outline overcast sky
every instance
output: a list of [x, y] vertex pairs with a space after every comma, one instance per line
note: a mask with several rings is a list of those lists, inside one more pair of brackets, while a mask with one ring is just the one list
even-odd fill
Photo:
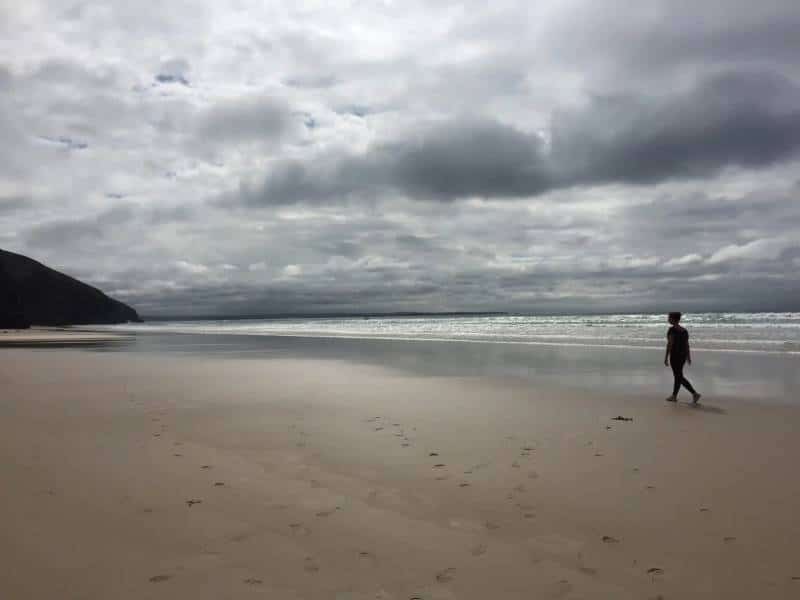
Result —
[[141, 2], [0, 0], [0, 248], [22, 253], [99, 287], [148, 315], [312, 312], [494, 310], [537, 312], [661, 310], [800, 310], [800, 6], [796, 0], [623, 0], [310, 2], [247, 0]]

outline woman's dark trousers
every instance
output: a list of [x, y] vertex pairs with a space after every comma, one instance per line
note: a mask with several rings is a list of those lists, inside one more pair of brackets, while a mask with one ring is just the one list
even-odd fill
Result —
[[670, 364], [673, 372], [674, 378], [673, 396], [677, 395], [682, 384], [690, 393], [695, 394], [695, 390], [689, 381], [683, 376], [683, 368], [686, 361], [685, 357], [670, 357]]

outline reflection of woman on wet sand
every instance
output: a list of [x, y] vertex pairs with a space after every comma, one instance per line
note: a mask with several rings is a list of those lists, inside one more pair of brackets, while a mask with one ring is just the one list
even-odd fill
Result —
[[691, 364], [691, 357], [688, 331], [679, 324], [682, 314], [678, 312], [671, 312], [668, 316], [668, 320], [671, 326], [667, 334], [667, 344], [664, 362], [665, 366], [671, 366], [674, 377], [673, 394], [665, 399], [676, 403], [679, 389], [682, 384], [693, 396], [693, 403], [697, 403], [701, 396], [683, 375], [683, 368], [685, 363]]

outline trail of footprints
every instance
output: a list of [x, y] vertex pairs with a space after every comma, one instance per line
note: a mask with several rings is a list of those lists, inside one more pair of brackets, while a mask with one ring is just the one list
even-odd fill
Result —
[[[393, 436], [399, 439], [401, 447], [412, 447], [412, 440], [400, 423], [385, 423], [381, 416], [366, 419], [366, 423], [372, 424], [374, 432], [391, 431]], [[518, 458], [511, 463], [512, 468], [521, 469], [523, 465], [521, 461], [529, 460], [536, 448], [529, 443], [519, 448]], [[435, 582], [443, 584], [451, 582], [455, 578], [456, 568], [448, 567], [434, 574]], [[516, 502], [515, 506], [520, 512], [522, 519], [535, 519], [535, 506], [528, 502]], [[291, 535], [300, 537], [310, 535], [312, 531], [301, 522], [293, 522], [288, 525]], [[309, 574], [317, 574], [321, 567], [314, 557], [308, 556], [303, 561], [303, 571]], [[358, 559], [362, 564], [373, 566], [378, 562], [375, 555], [366, 551], [359, 551]], [[431, 468], [442, 473], [433, 478], [438, 481], [448, 480], [450, 476], [446, 473], [447, 465], [442, 462], [435, 462]], [[488, 550], [488, 543], [480, 542], [469, 548], [469, 553], [475, 557], [483, 556]], [[528, 491], [524, 484], [517, 484], [507, 496], [507, 500], [516, 500], [518, 495], [525, 495]], [[147, 579], [151, 583], [164, 583], [174, 578], [169, 574], [156, 574]], [[327, 518], [341, 510], [340, 505], [331, 509], [318, 511], [314, 515], [319, 518]], [[491, 466], [487, 463], [480, 463], [472, 466], [463, 471], [463, 475], [471, 475], [476, 471]], [[653, 579], [664, 574], [664, 570], [659, 567], [649, 567], [645, 573]], [[602, 544], [613, 545], [620, 544], [621, 540], [613, 536], [605, 535], [601, 538]], [[255, 577], [250, 577], [243, 580], [244, 584], [254, 586], [263, 584], [263, 580]], [[199, 498], [191, 498], [184, 501], [189, 508], [204, 502]], [[159, 431], [152, 433], [152, 437], [159, 437], [168, 430], [168, 425], [161, 423]], [[488, 531], [500, 528], [496, 523], [487, 521], [484, 525]], [[291, 424], [290, 430], [295, 430], [301, 438], [305, 438], [308, 434]], [[726, 536], [721, 540], [726, 544], [730, 544], [737, 540], [735, 536]], [[441, 460], [439, 452], [433, 451], [427, 453], [428, 458]], [[537, 471], [531, 470], [526, 473], [529, 480], [538, 479]], [[247, 534], [232, 537], [231, 541], [241, 541], [248, 538]], [[285, 504], [270, 506], [276, 509], [286, 509], [291, 507]], [[457, 485], [461, 488], [470, 487], [470, 482], [462, 481]], [[225, 487], [225, 482], [215, 481], [212, 487]], [[200, 465], [200, 470], [212, 470], [212, 465]], [[299, 448], [305, 447], [306, 443], [302, 439], [295, 444]], [[710, 512], [709, 507], [700, 507], [699, 512], [704, 513]], [[310, 481], [311, 487], [320, 487], [319, 481]], [[154, 423], [160, 423], [161, 418], [155, 417], [150, 420]], [[183, 457], [182, 453], [176, 452], [172, 455], [177, 458]], [[374, 500], [377, 492], [373, 490], [369, 497]], [[800, 581], [800, 576], [792, 576], [791, 581]], [[602, 457], [603, 453], [595, 451], [593, 456]], [[595, 569], [583, 568], [587, 572], [596, 573]], [[647, 485], [646, 490], [654, 490], [655, 486]], [[146, 508], [143, 512], [152, 513], [154, 509]], [[177, 441], [172, 444], [178, 448], [182, 443]], [[584, 445], [590, 448], [594, 445], [591, 441]], [[515, 436], [507, 436], [507, 440], [514, 440]], [[411, 600], [418, 599], [422, 596], [412, 596]], [[638, 473], [639, 469], [634, 467], [633, 472]], [[412, 431], [416, 432], [416, 428], [412, 427]], [[606, 430], [612, 429], [606, 425]]]

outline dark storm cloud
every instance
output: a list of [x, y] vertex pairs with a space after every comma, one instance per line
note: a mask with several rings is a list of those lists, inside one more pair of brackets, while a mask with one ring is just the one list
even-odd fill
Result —
[[555, 168], [564, 171], [567, 183], [655, 183], [668, 179], [707, 177], [728, 166], [762, 167], [794, 156], [800, 148], [800, 89], [786, 78], [767, 72], [752, 71], [727, 73], [703, 82], [687, 93], [663, 100], [656, 98], [612, 98], [595, 100], [588, 110], [576, 115], [567, 115], [555, 119], [552, 144]]
[[250, 205], [335, 201], [350, 197], [371, 197], [380, 192], [397, 191], [413, 198], [445, 200], [468, 197], [523, 198], [570, 186], [613, 183], [646, 184], [711, 176], [726, 167], [764, 167], [796, 156], [800, 147], [800, 88], [786, 77], [763, 71], [740, 71], [718, 75], [698, 83], [687, 91], [664, 98], [625, 96], [595, 98], [582, 109], [555, 114], [549, 144], [539, 133], [526, 133], [494, 120], [453, 119], [391, 143], [376, 144], [363, 154], [303, 161], [278, 162], [259, 189], [247, 189], [240, 201]]
[[660, 78], [671, 75], [677, 70], [687, 68], [694, 72], [710, 67], [733, 64], [781, 66], [795, 66], [800, 49], [800, 39], [796, 34], [800, 25], [800, 17], [795, 0], [765, 0], [757, 3], [744, 0], [727, 0], [723, 2], [699, 2], [691, 0], [657, 0], [634, 4], [624, 0], [607, 0], [602, 3], [586, 3], [582, 11], [566, 12], [559, 18], [560, 22], [546, 33], [554, 60], [576, 61], [603, 70], [608, 70], [617, 77]]

